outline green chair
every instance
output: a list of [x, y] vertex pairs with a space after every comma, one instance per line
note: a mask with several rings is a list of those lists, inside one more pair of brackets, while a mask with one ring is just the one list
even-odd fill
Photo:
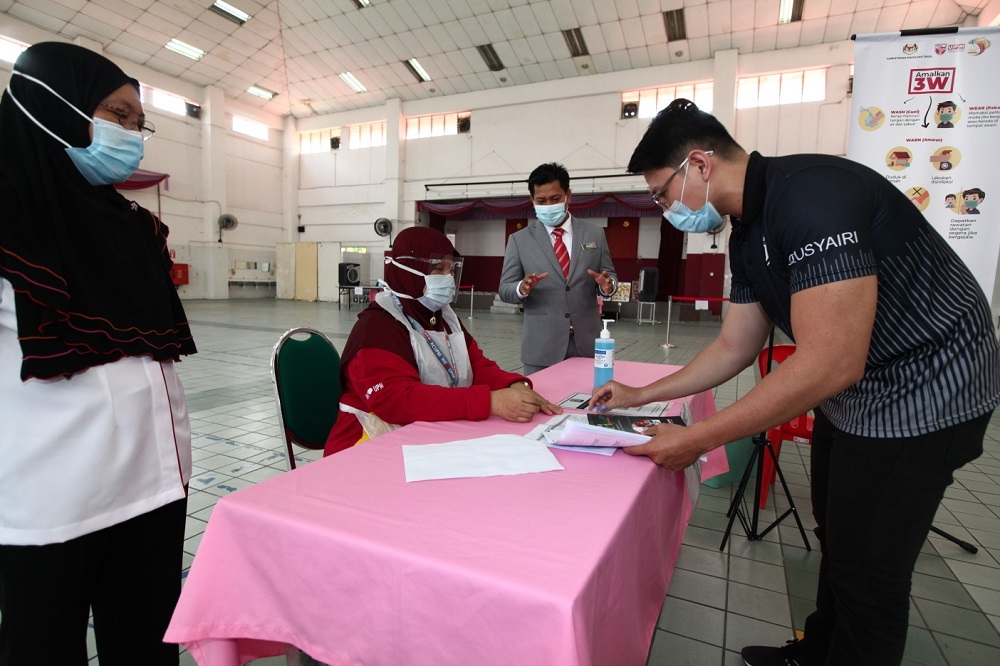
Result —
[[274, 346], [271, 361], [271, 375], [274, 386], [280, 427], [286, 444], [290, 469], [296, 468], [292, 443], [308, 449], [323, 449], [328, 435], [338, 416], [341, 391], [340, 374], [340, 357], [332, 341], [323, 333], [307, 327], [296, 327], [284, 333]]

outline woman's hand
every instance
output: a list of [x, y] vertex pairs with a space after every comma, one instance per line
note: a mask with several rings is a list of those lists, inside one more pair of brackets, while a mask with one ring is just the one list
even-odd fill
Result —
[[548, 401], [523, 384], [518, 383], [509, 388], [492, 391], [490, 395], [491, 407], [491, 415], [496, 415], [509, 421], [520, 422], [529, 422], [538, 411], [551, 415], [562, 413], [562, 409]]

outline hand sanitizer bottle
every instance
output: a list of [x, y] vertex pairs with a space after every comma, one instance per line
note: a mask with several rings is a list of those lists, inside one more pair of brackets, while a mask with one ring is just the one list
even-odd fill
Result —
[[608, 329], [608, 323], [615, 320], [609, 319], [603, 319], [604, 327], [600, 333], [600, 337], [595, 340], [595, 350], [594, 363], [595, 367], [594, 376], [594, 389], [613, 379], [614, 354], [615, 340], [610, 337], [610, 332]]

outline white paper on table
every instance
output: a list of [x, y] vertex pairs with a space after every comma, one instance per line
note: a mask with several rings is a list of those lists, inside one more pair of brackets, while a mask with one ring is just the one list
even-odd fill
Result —
[[[669, 401], [661, 401], [633, 407], [615, 409], [606, 413], [618, 415], [638, 416], [657, 417], [662, 416], [672, 403]], [[562, 408], [586, 410], [592, 394], [579, 392], [571, 394], [558, 403]]]
[[544, 443], [551, 448], [608, 456], [612, 455], [617, 451], [617, 447], [577, 446], [566, 446], [557, 444], [566, 422], [570, 420], [576, 420], [586, 424], [586, 415], [566, 414], [554, 416], [544, 423], [537, 426], [524, 436], [532, 440]]
[[624, 431], [572, 420], [567, 420], [557, 443], [561, 445], [578, 446], [621, 447], [637, 446], [648, 442], [651, 437], [637, 433]]
[[564, 469], [548, 448], [538, 442], [522, 436], [501, 434], [480, 438], [437, 444], [402, 446], [406, 482], [438, 479], [479, 477], [524, 474]]

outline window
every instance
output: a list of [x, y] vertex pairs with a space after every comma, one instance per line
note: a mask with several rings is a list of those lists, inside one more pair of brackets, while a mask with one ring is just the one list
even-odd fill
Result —
[[749, 108], [819, 101], [825, 100], [826, 80], [826, 69], [816, 69], [744, 78], [738, 79], [736, 108]]
[[140, 88], [140, 98], [144, 106], [182, 116], [198, 118], [200, 114], [200, 107], [184, 98], [165, 91], [142, 84]]
[[341, 250], [342, 254], [347, 253], [358, 253], [365, 254], [368, 252], [368, 248], [365, 246], [360, 247], [342, 247]]
[[714, 86], [712, 82], [702, 82], [704, 83], [687, 84], [675, 86], [626, 92], [622, 93], [622, 103], [638, 103], [638, 118], [651, 118], [675, 99], [682, 98], [694, 101], [700, 109], [708, 112], [712, 111]]
[[348, 128], [349, 136], [348, 149], [354, 149], [376, 147], [386, 145], [386, 138], [385, 121], [382, 122], [351, 126]]
[[269, 129], [267, 125], [239, 116], [234, 115], [232, 127], [233, 131], [262, 140], [267, 141], [269, 137]]
[[143, 103], [148, 104], [157, 109], [183, 116], [187, 116], [187, 101], [183, 98], [158, 89], [148, 87], [144, 87]]
[[327, 152], [339, 147], [340, 143], [341, 132], [340, 128], [327, 129], [300, 133], [300, 154], [306, 154]]
[[12, 63], [14, 63], [18, 57], [27, 47], [27, 45], [4, 36], [0, 36], [0, 59]]
[[468, 127], [468, 119], [472, 116], [468, 112], [463, 113], [451, 113], [428, 116], [413, 117], [407, 119], [406, 134], [406, 140], [449, 135], [455, 135], [463, 131], [463, 127]]

